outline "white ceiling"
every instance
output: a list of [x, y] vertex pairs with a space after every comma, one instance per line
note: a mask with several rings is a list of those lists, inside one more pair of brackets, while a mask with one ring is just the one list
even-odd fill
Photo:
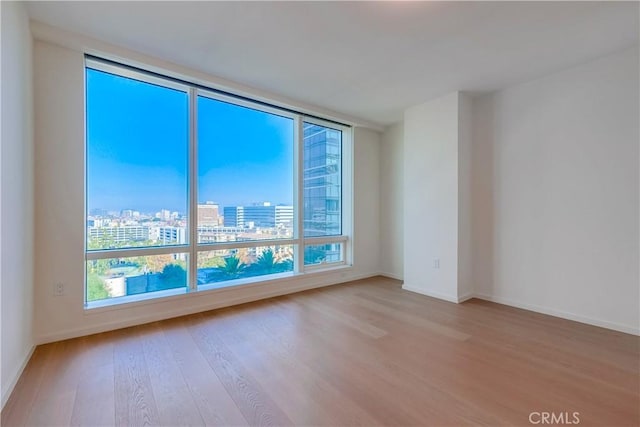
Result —
[[455, 90], [486, 92], [522, 82], [638, 44], [639, 32], [639, 3], [633, 2], [156, 2], [29, 2], [27, 6], [31, 19], [86, 35], [252, 87], [384, 125], [398, 121], [406, 108]]

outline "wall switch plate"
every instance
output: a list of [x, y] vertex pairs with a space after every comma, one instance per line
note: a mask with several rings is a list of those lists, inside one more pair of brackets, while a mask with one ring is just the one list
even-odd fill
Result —
[[433, 264], [433, 268], [438, 269], [440, 268], [440, 259], [438, 258], [434, 258]]

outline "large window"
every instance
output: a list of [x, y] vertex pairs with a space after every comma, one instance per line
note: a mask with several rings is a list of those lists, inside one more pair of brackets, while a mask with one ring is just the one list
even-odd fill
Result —
[[88, 307], [222, 287], [320, 270], [349, 263], [349, 223], [343, 222], [349, 215], [349, 199], [344, 198], [344, 174], [351, 171], [348, 165], [349, 128], [257, 102], [221, 94], [191, 84], [103, 61], [86, 58], [86, 302]]

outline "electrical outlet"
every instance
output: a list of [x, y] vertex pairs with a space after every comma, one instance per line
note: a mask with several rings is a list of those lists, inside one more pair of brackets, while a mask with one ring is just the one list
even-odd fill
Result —
[[59, 282], [54, 284], [53, 295], [56, 296], [61, 296], [65, 295], [65, 288], [64, 283]]
[[440, 259], [438, 258], [434, 258], [433, 264], [433, 268], [435, 269], [439, 269], [440, 267]]

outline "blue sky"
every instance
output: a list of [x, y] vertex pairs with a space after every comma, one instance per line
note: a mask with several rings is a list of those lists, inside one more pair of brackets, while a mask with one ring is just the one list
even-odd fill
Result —
[[[87, 74], [87, 194], [89, 211], [96, 208], [111, 210], [132, 209], [144, 212], [155, 212], [163, 208], [186, 213], [187, 207], [188, 119], [188, 97], [185, 93], [89, 69]], [[201, 97], [198, 103], [198, 148], [199, 202], [213, 201], [225, 206], [265, 201], [293, 204], [293, 120]]]

